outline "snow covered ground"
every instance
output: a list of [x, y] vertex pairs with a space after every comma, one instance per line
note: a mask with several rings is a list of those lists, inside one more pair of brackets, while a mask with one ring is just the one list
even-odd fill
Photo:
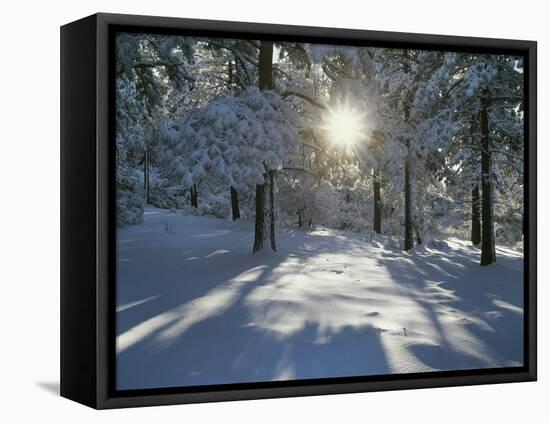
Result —
[[253, 222], [241, 221], [234, 222], [208, 217], [185, 216], [164, 210], [148, 208], [143, 224], [119, 229], [117, 235], [117, 389], [130, 389], [417, 372], [439, 370], [521, 366], [523, 358], [523, 259], [520, 253], [497, 247], [498, 262], [488, 267], [479, 267], [479, 252], [463, 241], [452, 239], [410, 254], [384, 247], [381, 239], [372, 241], [360, 234], [330, 229], [303, 230], [278, 227], [278, 252], [265, 251], [252, 255]]

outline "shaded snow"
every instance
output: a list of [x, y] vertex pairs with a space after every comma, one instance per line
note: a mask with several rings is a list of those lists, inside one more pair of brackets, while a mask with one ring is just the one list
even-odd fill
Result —
[[384, 239], [366, 240], [363, 235], [324, 228], [308, 232], [289, 228], [278, 228], [278, 253], [265, 250], [252, 256], [253, 222], [234, 222], [208, 217], [185, 216], [158, 209], [147, 209], [142, 224], [117, 230], [117, 388], [128, 389], [400, 373], [439, 370], [518, 366], [522, 364], [523, 284], [522, 255], [499, 247], [497, 263], [487, 267], [479, 267], [479, 251], [460, 240], [452, 239], [419, 249], [410, 254], [384, 247]]

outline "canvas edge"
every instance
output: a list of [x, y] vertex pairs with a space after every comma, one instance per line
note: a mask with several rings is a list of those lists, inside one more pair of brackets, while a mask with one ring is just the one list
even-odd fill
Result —
[[97, 407], [96, 388], [97, 379], [96, 366], [97, 329], [96, 324], [97, 313], [96, 300], [96, 213], [95, 184], [96, 164], [95, 160], [96, 110], [95, 52], [96, 16], [90, 16], [60, 28], [60, 157], [60, 361], [60, 395], [91, 407]]

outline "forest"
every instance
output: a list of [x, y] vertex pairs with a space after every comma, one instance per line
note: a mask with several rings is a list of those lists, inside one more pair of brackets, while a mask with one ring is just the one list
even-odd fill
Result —
[[[471, 52], [428, 50], [131, 33], [116, 34], [116, 89], [117, 341], [119, 387], [150, 387], [517, 365], [522, 362], [520, 347], [510, 344], [521, 342], [524, 185], [524, 77], [522, 57]], [[268, 352], [242, 363], [261, 331], [274, 334]], [[217, 369], [214, 333], [233, 338], [224, 368]], [[192, 336], [197, 347], [192, 353], [184, 349], [184, 336]], [[358, 348], [352, 346], [358, 331], [369, 338]], [[351, 348], [356, 355], [327, 366]], [[156, 370], [138, 376], [136, 369], [148, 365]], [[287, 341], [301, 332], [299, 340]]]
[[117, 39], [117, 145], [118, 221], [120, 225], [141, 223], [145, 204], [222, 217], [256, 217], [254, 251], [262, 249], [267, 238], [276, 250], [274, 226], [277, 219], [301, 226], [317, 223], [338, 228], [387, 234], [397, 238], [407, 251], [433, 231], [456, 232], [481, 245], [480, 263], [485, 266], [496, 260], [495, 240], [520, 247], [522, 239], [523, 201], [523, 77], [521, 57], [358, 47], [325, 46], [244, 40], [196, 39], [187, 37], [123, 34]]

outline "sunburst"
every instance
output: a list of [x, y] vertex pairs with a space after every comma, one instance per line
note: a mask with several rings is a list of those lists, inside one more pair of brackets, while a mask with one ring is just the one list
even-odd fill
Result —
[[347, 104], [333, 108], [329, 108], [323, 119], [325, 123], [320, 128], [326, 130], [329, 140], [334, 143], [343, 146], [350, 146], [356, 143], [366, 136], [366, 113], [359, 112]]

